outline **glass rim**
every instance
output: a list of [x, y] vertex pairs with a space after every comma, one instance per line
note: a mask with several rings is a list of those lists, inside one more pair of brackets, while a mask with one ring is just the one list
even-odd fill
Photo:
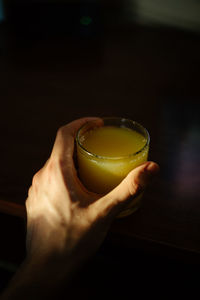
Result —
[[[83, 124], [78, 130], [75, 138], [78, 145], [84, 153], [91, 157], [94, 157], [101, 160], [119, 160], [126, 159], [128, 158], [137, 156], [138, 154], [142, 152], [149, 146], [150, 140], [150, 136], [148, 130], [143, 126], [139, 123], [130, 119], [118, 117], [103, 117], [98, 119], [105, 120], [117, 120], [123, 122], [131, 122], [134, 126], [136, 125], [137, 126], [144, 131], [146, 136], [143, 137], [146, 139], [146, 143], [145, 144], [141, 149], [136, 152], [126, 155], [112, 157], [108, 156], [104, 156], [93, 153], [88, 150], [81, 144], [79, 135], [81, 130], [88, 124], [89, 124], [95, 121], [93, 120], [89, 121]], [[111, 126], [116, 126], [114, 125], [110, 125]], [[109, 126], [109, 125], [105, 125], [105, 126]]]

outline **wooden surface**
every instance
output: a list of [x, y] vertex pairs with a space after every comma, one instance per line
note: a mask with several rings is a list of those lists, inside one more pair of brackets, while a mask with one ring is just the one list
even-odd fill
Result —
[[89, 39], [66, 36], [28, 39], [11, 34], [6, 26], [2, 24], [0, 42], [0, 99], [1, 103], [0, 116], [1, 141], [0, 154], [1, 159], [0, 176], [0, 212], [21, 216], [24, 212], [24, 205], [28, 188], [35, 172], [44, 164], [50, 153], [57, 129], [62, 125], [83, 116], [122, 116], [138, 121], [148, 129], [151, 137], [150, 158], [160, 164], [161, 171], [159, 176], [146, 191], [141, 209], [129, 217], [114, 222], [108, 236], [108, 240], [125, 247], [133, 247], [188, 260], [200, 261], [200, 178], [199, 174], [200, 156], [200, 123], [199, 119], [200, 103], [199, 71], [200, 65], [200, 36], [192, 33], [163, 28], [146, 28], [135, 26], [131, 28], [111, 28], [95, 39]]

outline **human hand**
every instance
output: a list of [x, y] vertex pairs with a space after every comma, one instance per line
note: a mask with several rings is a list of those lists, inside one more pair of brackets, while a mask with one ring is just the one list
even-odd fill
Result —
[[[2, 296], [1, 300], [26, 299], [58, 299], [60, 293], [68, 287], [73, 274], [82, 264], [88, 258], [94, 253], [102, 242], [107, 232], [112, 221], [131, 200], [135, 196], [144, 189], [153, 175], [157, 173], [159, 169], [158, 165], [152, 162], [147, 162], [131, 171], [125, 179], [114, 189], [109, 193], [102, 197], [87, 190], [79, 180], [73, 159], [74, 149], [74, 141], [77, 130], [86, 122], [92, 118], [84, 118], [75, 121], [59, 129], [56, 138], [54, 146], [50, 157], [44, 166], [33, 178], [26, 203], [27, 213], [27, 257], [11, 281], [10, 285]], [[97, 122], [102, 121], [96, 118]]]
[[157, 164], [152, 162], [145, 163], [130, 172], [128, 175], [116, 188], [106, 195], [102, 197], [87, 190], [79, 180], [73, 159], [74, 149], [74, 141], [77, 130], [86, 122], [95, 118], [84, 118], [72, 122], [58, 130], [54, 146], [50, 157], [44, 166], [33, 178], [33, 180], [26, 203], [27, 213], [27, 249], [29, 257], [44, 257], [55, 253], [64, 257], [76, 257], [75, 261], [77, 265], [88, 258], [99, 246], [102, 242], [107, 232], [112, 221], [131, 200], [131, 198], [135, 196], [146, 187], [152, 176], [158, 172], [159, 168]]

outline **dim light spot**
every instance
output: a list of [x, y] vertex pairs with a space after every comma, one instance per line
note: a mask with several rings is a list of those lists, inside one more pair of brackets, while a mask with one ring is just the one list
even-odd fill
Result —
[[80, 20], [80, 23], [83, 25], [87, 26], [91, 24], [92, 22], [92, 18], [89, 16], [82, 16]]

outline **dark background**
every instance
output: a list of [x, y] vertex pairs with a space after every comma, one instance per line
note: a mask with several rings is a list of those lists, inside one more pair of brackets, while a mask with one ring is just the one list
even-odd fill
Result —
[[[150, 188], [140, 211], [124, 220], [114, 222], [106, 240], [97, 254], [78, 279], [81, 292], [102, 297], [107, 293], [111, 296], [136, 290], [142, 293], [148, 292], [156, 296], [160, 285], [164, 294], [169, 296], [176, 291], [178, 295], [190, 284], [196, 285], [196, 272], [199, 267], [200, 237], [200, 208], [199, 204], [200, 180], [199, 172], [200, 128], [199, 118], [200, 96], [199, 78], [200, 60], [200, 34], [193, 0], [185, 6], [176, 1], [176, 7], [168, 10], [167, 17], [158, 19], [153, 7], [146, 19], [137, 2], [126, 1], [35, 1], [9, 0], [4, 2], [4, 18], [0, 25], [0, 127], [1, 131], [0, 204], [1, 213], [0, 226], [1, 245], [0, 250], [0, 263], [2, 267], [2, 274], [0, 278], [2, 287], [25, 256], [25, 221], [22, 217], [24, 204], [33, 175], [44, 164], [50, 153], [57, 130], [60, 126], [80, 117], [87, 116], [121, 116], [136, 120], [147, 128], [151, 137], [150, 159], [157, 161], [161, 167], [160, 175]], [[190, 22], [185, 20], [187, 8]], [[165, 15], [166, 3], [163, 7], [163, 17]], [[195, 13], [193, 19], [190, 9]]]

